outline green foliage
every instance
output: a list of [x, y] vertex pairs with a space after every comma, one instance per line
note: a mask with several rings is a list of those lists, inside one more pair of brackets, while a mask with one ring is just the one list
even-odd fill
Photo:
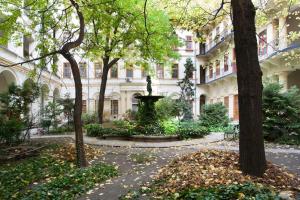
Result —
[[172, 99], [172, 97], [170, 96], [160, 99], [157, 103], [156, 101], [155, 107], [157, 114], [158, 119], [161, 121], [168, 120], [172, 118], [176, 117], [180, 115], [179, 108], [180, 107], [179, 104], [178, 100]]
[[143, 102], [140, 101], [138, 105], [137, 120], [138, 127], [139, 126], [144, 126], [149, 125], [158, 124], [158, 119], [155, 107], [155, 102], [151, 99], [150, 99]]
[[167, 135], [176, 135], [179, 128], [179, 122], [176, 120], [165, 120], [161, 122], [163, 123], [162, 124], [164, 131], [164, 133]]
[[44, 113], [44, 121], [50, 120], [51, 124], [54, 128], [57, 128], [60, 122], [58, 118], [62, 113], [63, 112], [62, 107], [58, 102], [54, 101], [52, 102], [48, 102], [48, 103], [45, 108]]
[[266, 140], [280, 142], [282, 138], [282, 143], [299, 144], [300, 142], [300, 93], [298, 88], [294, 87], [291, 88], [286, 91], [282, 91], [282, 86], [276, 83], [269, 83], [265, 85], [263, 92], [263, 124], [264, 136]]
[[90, 114], [88, 113], [84, 113], [82, 116], [82, 120], [84, 125], [93, 124], [97, 123], [98, 122], [98, 118], [97, 113]]
[[201, 124], [206, 127], [211, 131], [223, 131], [226, 126], [227, 128], [229, 121], [229, 119], [227, 113], [228, 112], [226, 107], [221, 103], [217, 103], [213, 104], [208, 104], [204, 106], [203, 111], [201, 114], [200, 119]]
[[3, 118], [0, 118], [0, 143], [4, 142], [8, 144], [13, 144], [19, 142], [20, 142], [20, 138], [22, 131], [24, 127], [24, 123], [21, 121], [13, 118], [4, 120]]
[[74, 127], [72, 126], [67, 125], [69, 124], [65, 124], [65, 125], [57, 127], [57, 128], [50, 129], [49, 132], [51, 134], [63, 134], [67, 133], [74, 132]]
[[85, 16], [87, 27], [90, 27], [86, 36], [86, 49], [89, 53], [89, 56], [96, 59], [99, 57], [104, 58], [105, 55], [112, 59], [122, 57], [123, 59], [134, 62], [144, 62], [147, 60], [153, 59], [160, 62], [169, 57], [173, 58], [178, 56], [177, 52], [173, 52], [173, 47], [179, 45], [178, 38], [174, 32], [168, 16], [165, 12], [152, 5], [148, 4], [147, 9], [147, 30], [146, 30], [144, 17], [142, 13], [144, 12], [144, 1], [128, 0], [117, 0], [112, 4], [111, 2], [104, 0], [91, 0], [89, 3], [94, 5], [83, 8]]
[[[98, 164], [84, 169], [79, 169], [75, 167], [75, 165], [69, 162], [55, 160], [52, 156], [45, 154], [38, 157], [30, 158], [12, 165], [11, 163], [0, 167], [0, 199], [6, 200], [17, 199], [26, 199], [30, 200], [39, 199], [73, 199], [84, 193], [95, 186], [95, 184], [116, 175], [116, 171], [114, 167], [102, 164]], [[45, 181], [48, 177], [49, 181]], [[37, 182], [41, 182], [36, 185]]]
[[200, 123], [192, 121], [185, 121], [180, 123], [179, 128], [177, 132], [177, 133], [180, 137], [185, 139], [190, 138], [199, 138], [203, 137], [209, 133], [209, 131], [206, 127], [201, 125]]
[[13, 84], [9, 86], [8, 91], [0, 94], [0, 105], [1, 103], [0, 110], [0, 142], [13, 143], [22, 141], [20, 137], [23, 129], [24, 128], [29, 125], [30, 120], [29, 111], [29, 105], [34, 102], [34, 101], [38, 96], [38, 86], [32, 81], [26, 80], [22, 86], [17, 86]]
[[273, 191], [269, 188], [260, 185], [256, 185], [252, 183], [244, 183], [246, 184], [232, 185], [222, 185], [214, 187], [208, 188], [204, 188], [192, 189], [188, 190], [178, 193], [172, 197], [166, 199], [196, 200], [200, 199], [207, 200], [221, 200], [242, 199], [249, 200], [253, 199], [258, 200], [278, 200], [280, 199], [278, 195]]
[[162, 126], [159, 122], [153, 122], [152, 124], [148, 124], [141, 126], [137, 125], [134, 130], [135, 130], [136, 133], [146, 135], [162, 135], [164, 134], [164, 130]]
[[74, 100], [70, 98], [70, 95], [68, 94], [66, 94], [64, 98], [60, 99], [58, 99], [59, 104], [63, 107], [62, 110], [62, 111], [64, 114], [64, 115], [67, 119], [67, 123], [70, 127], [73, 116], [74, 108]]
[[96, 137], [101, 137], [105, 134], [103, 130], [105, 129], [100, 125], [102, 124], [88, 124], [83, 127], [85, 128], [87, 132], [87, 136]]
[[125, 119], [123, 120], [132, 121], [136, 121], [137, 119], [137, 111], [134, 111], [130, 109], [126, 111], [123, 117]]
[[191, 58], [187, 58], [185, 65], [185, 76], [182, 80], [178, 82], [178, 86], [180, 87], [181, 91], [179, 101], [180, 109], [183, 115], [183, 116], [182, 120], [187, 121], [193, 119], [192, 106], [192, 102], [194, 95], [194, 85], [192, 81], [190, 80], [193, 76], [194, 70], [195, 70], [192, 59]]
[[133, 122], [125, 120], [117, 120], [113, 121], [113, 123], [114, 127], [118, 129], [133, 130], [136, 124]]
[[93, 137], [102, 137], [106, 135], [107, 136], [129, 136], [134, 134], [133, 130], [125, 129], [107, 128], [102, 127], [100, 124], [89, 124], [84, 126], [87, 131], [87, 135]]

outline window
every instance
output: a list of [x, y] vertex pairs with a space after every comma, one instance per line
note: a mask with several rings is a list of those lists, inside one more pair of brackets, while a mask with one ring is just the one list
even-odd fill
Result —
[[24, 58], [29, 58], [30, 54], [29, 49], [30, 51], [30, 48], [31, 38], [27, 36], [23, 36], [23, 54]]
[[224, 72], [228, 71], [228, 55], [226, 52], [224, 55]]
[[95, 62], [94, 65], [95, 78], [99, 78], [98, 79], [102, 77], [102, 63], [100, 62]]
[[263, 55], [267, 54], [267, 33], [265, 29], [264, 31], [259, 34], [259, 43], [258, 47], [259, 51], [259, 56], [263, 56]]
[[111, 115], [118, 115], [118, 100], [111, 100]]
[[220, 62], [218, 59], [216, 62], [216, 76], [219, 76], [220, 74]]
[[85, 113], [86, 113], [87, 109], [87, 107], [86, 100], [82, 100], [82, 112]]
[[118, 78], [118, 67], [116, 64], [112, 66], [110, 72], [111, 78]]
[[239, 108], [238, 99], [238, 95], [234, 95], [234, 99], [233, 112], [233, 120], [235, 120], [235, 121], [239, 120]]
[[163, 79], [164, 77], [164, 69], [162, 64], [157, 64], [156, 71], [158, 80], [159, 79]]
[[193, 47], [192, 36], [186, 36], [186, 49], [188, 50], [192, 50]]
[[126, 68], [126, 77], [129, 78], [133, 78], [133, 66], [132, 65], [128, 65]]
[[70, 63], [67, 62], [62, 65], [64, 65], [63, 70], [63, 77], [66, 78], [71, 78], [71, 68]]
[[220, 41], [220, 28], [219, 25], [216, 29], [216, 34], [215, 39], [216, 41]]
[[213, 66], [211, 64], [209, 67], [209, 78], [212, 78], [213, 76]]
[[179, 70], [178, 72], [179, 68], [178, 64], [173, 64], [172, 69], [172, 78], [174, 79], [178, 79], [178, 74]]
[[80, 74], [81, 78], [86, 78], [87, 76], [87, 71], [86, 67], [87, 69], [86, 63], [82, 62], [78, 64], [80, 65], [79, 66]]
[[137, 112], [138, 110], [138, 99], [135, 97], [140, 96], [142, 95], [138, 93], [137, 93], [133, 95], [132, 98], [132, 111]]

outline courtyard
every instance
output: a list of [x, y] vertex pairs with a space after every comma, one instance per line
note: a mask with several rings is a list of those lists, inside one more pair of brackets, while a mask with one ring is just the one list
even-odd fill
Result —
[[300, 0], [294, 0], [128, 0], [5, 0], [0, 2], [0, 200], [71, 200], [75, 199], [126, 200], [151, 199], [174, 200], [300, 200]]

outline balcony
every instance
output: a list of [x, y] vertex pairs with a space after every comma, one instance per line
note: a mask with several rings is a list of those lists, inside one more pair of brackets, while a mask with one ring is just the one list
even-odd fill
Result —
[[199, 49], [200, 49], [199, 51], [199, 55], [205, 55], [209, 53], [214, 49], [226, 39], [230, 36], [232, 35], [233, 31], [231, 30], [225, 30], [223, 31], [216, 36], [210, 43], [203, 45], [205, 44], [200, 44]]
[[281, 38], [277, 38], [270, 42], [266, 44], [266, 47], [262, 48], [258, 48], [258, 55], [259, 61], [262, 61], [275, 55], [279, 53], [288, 51], [292, 49], [299, 48], [300, 46], [300, 42], [299, 40], [293, 41], [289, 41], [285, 38], [283, 37]]
[[233, 74], [236, 74], [236, 63], [234, 62], [232, 62], [230, 66], [229, 65], [228, 70], [225, 70], [225, 68], [220, 69], [220, 72], [218, 73], [215, 72], [210, 75], [206, 76], [205, 82], [206, 84], [222, 78]]

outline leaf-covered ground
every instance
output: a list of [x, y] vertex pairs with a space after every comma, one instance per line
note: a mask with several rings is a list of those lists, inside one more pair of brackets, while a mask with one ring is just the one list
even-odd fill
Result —
[[251, 182], [258, 183], [271, 187], [278, 191], [287, 190], [299, 190], [300, 180], [297, 176], [284, 170], [279, 167], [269, 163], [266, 171], [262, 178], [252, 177], [244, 174], [239, 170], [238, 161], [238, 154], [231, 152], [212, 150], [205, 150], [187, 155], [173, 161], [168, 165], [160, 170], [156, 178], [155, 193], [159, 195], [162, 194], [164, 195], [182, 191], [186, 189], [211, 187], [221, 185], [243, 184]]
[[[0, 199], [6, 200], [17, 199], [25, 199], [29, 200], [42, 199], [73, 199], [88, 191], [101, 182], [117, 175], [115, 167], [111, 165], [107, 165], [102, 163], [94, 164], [84, 169], [77, 168], [74, 163], [75, 157], [75, 149], [73, 144], [65, 144], [61, 145], [50, 145], [44, 150], [40, 152], [38, 156], [28, 158], [0, 165]], [[97, 149], [87, 145], [86, 144], [85, 149], [88, 156], [87, 157], [90, 162], [101, 155], [103, 153]]]

